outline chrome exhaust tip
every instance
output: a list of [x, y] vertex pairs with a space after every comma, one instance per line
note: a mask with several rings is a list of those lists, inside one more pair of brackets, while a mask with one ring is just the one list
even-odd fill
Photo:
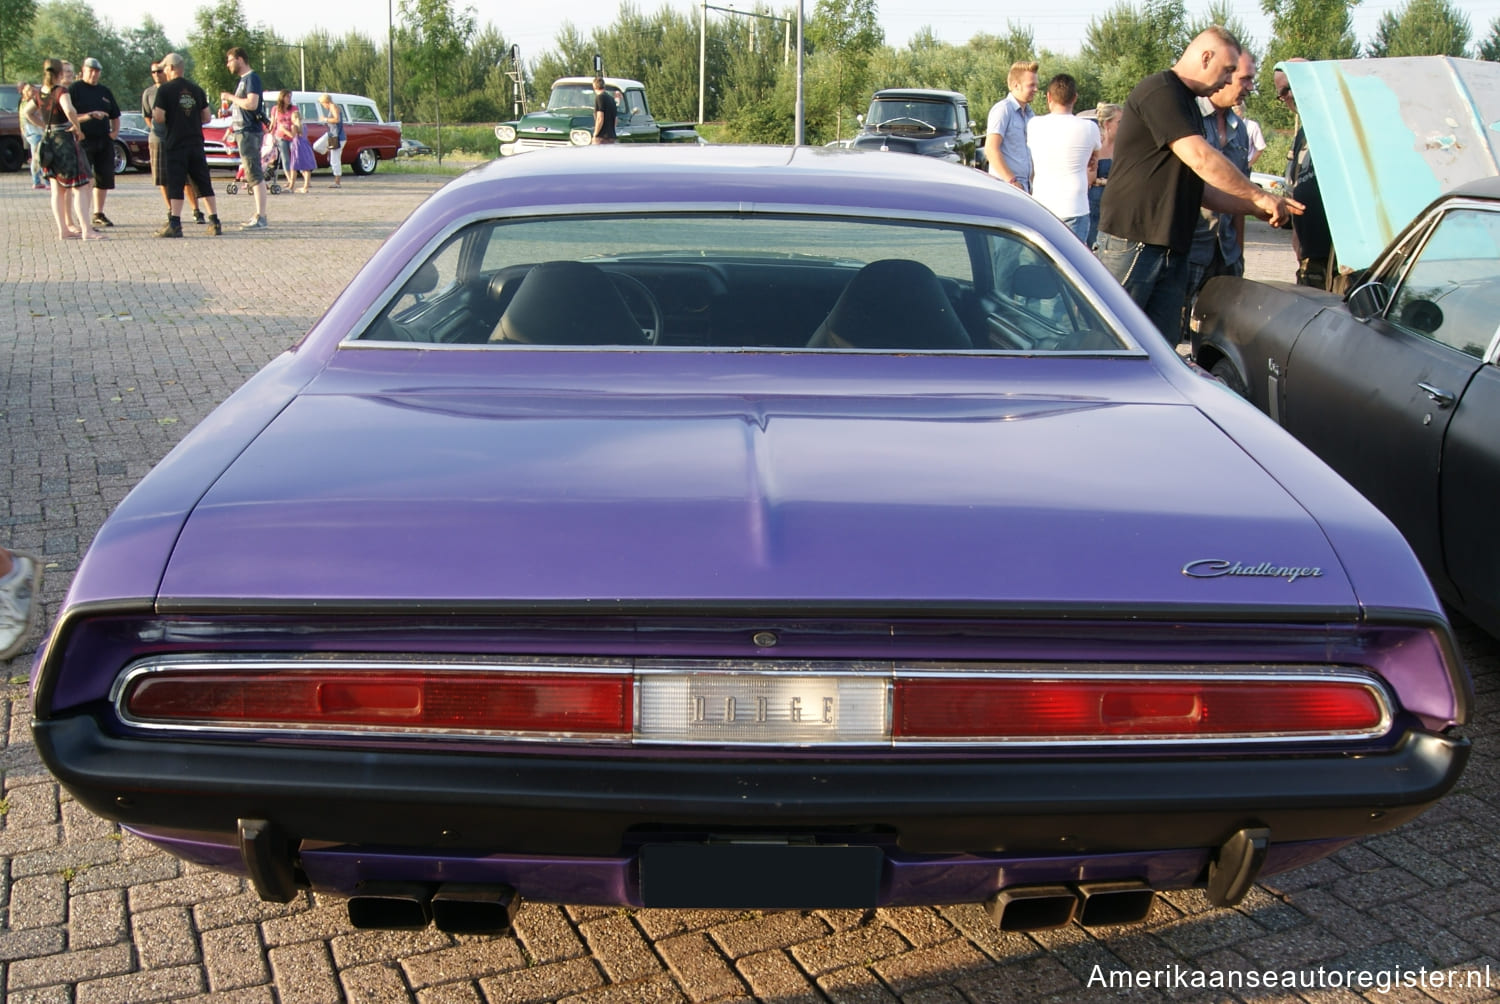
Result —
[[432, 887], [424, 884], [412, 883], [371, 883], [360, 887], [357, 893], [348, 899], [347, 906], [350, 923], [357, 929], [396, 930], [413, 930], [425, 928], [430, 923]]
[[1138, 923], [1145, 920], [1153, 905], [1156, 893], [1142, 882], [1132, 881], [1078, 883], [1077, 891], [1080, 902], [1079, 923], [1087, 927]]
[[1072, 921], [1079, 898], [1067, 885], [1021, 886], [1003, 889], [990, 899], [987, 905], [992, 918], [1002, 931], [1021, 932], [1051, 929], [1061, 927]]
[[432, 920], [439, 931], [455, 934], [482, 934], [505, 935], [513, 933], [513, 920], [521, 904], [521, 897], [512, 887], [501, 885], [493, 886], [458, 884], [444, 884], [433, 894], [430, 905]]

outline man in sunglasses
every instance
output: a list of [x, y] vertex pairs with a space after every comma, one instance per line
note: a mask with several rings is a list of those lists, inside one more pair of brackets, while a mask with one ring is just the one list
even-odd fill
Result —
[[[1292, 219], [1293, 245], [1298, 261], [1296, 280], [1298, 284], [1324, 289], [1329, 288], [1330, 260], [1333, 251], [1331, 235], [1312, 160], [1299, 116], [1296, 120], [1297, 127], [1284, 174], [1291, 197], [1305, 206], [1304, 214]], [[1273, 77], [1277, 98], [1297, 117], [1297, 105], [1286, 74], [1278, 68]], [[1284, 62], [1307, 62], [1305, 58], [1298, 57]]]

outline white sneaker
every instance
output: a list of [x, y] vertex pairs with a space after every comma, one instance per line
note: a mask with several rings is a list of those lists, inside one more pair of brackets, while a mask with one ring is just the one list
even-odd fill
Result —
[[36, 608], [35, 594], [38, 583], [38, 567], [33, 557], [12, 552], [13, 567], [9, 573], [0, 579], [0, 661], [11, 658], [21, 647], [29, 631]]

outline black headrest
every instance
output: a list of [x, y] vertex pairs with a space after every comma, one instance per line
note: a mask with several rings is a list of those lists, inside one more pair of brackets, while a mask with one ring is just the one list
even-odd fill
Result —
[[1061, 287], [1057, 274], [1051, 267], [1044, 265], [1025, 265], [1015, 269], [1011, 280], [1012, 294], [1030, 300], [1040, 300], [1051, 299], [1060, 293]]
[[497, 330], [504, 341], [546, 345], [647, 345], [645, 334], [606, 272], [595, 264], [572, 261], [554, 261], [537, 264], [529, 272], [502, 316]]
[[931, 269], [919, 262], [905, 259], [885, 259], [867, 264], [851, 280], [810, 342], [809, 347], [827, 347], [831, 335], [856, 348], [929, 350], [972, 348], [972, 343], [941, 283]]

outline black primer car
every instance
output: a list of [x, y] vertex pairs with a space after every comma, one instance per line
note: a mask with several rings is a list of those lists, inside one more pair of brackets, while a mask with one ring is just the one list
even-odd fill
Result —
[[1374, 503], [1404, 533], [1442, 598], [1500, 637], [1500, 545], [1494, 532], [1494, 506], [1500, 487], [1500, 337], [1500, 179], [1489, 178], [1457, 187], [1420, 211], [1369, 268], [1352, 274], [1347, 297], [1285, 282], [1260, 283], [1227, 276], [1211, 280], [1195, 302], [1193, 344], [1197, 361], [1287, 429]]
[[877, 91], [862, 121], [862, 127], [852, 144], [855, 148], [898, 152], [935, 157], [976, 167], [976, 157], [982, 157], [982, 149], [977, 143], [970, 118], [967, 98], [961, 93], [941, 90], [892, 88]]

